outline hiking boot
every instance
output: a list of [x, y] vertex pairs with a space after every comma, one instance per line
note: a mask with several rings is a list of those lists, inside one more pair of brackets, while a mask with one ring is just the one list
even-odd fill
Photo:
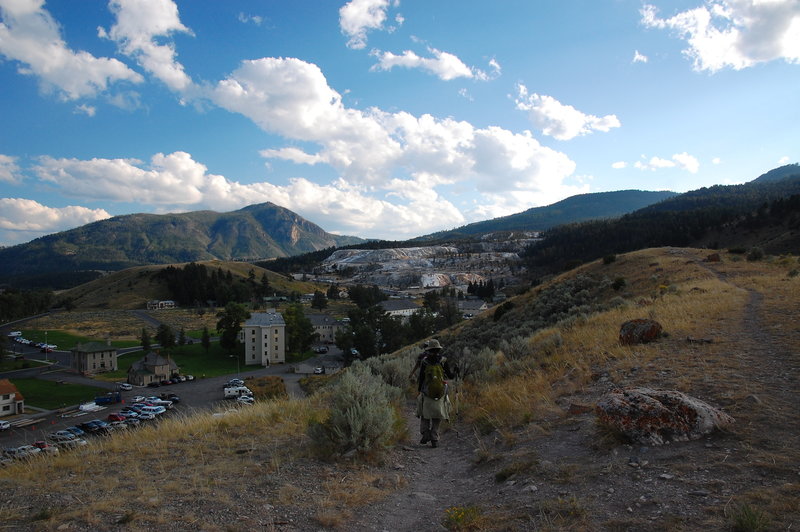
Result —
[[428, 438], [424, 437], [420, 440], [420, 444], [427, 444], [430, 440]]
[[434, 448], [437, 448], [438, 446], [438, 441], [435, 440], [431, 442], [431, 446]]

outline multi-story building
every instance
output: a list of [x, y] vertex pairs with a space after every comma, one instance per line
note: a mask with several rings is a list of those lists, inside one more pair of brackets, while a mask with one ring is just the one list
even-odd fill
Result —
[[82, 375], [89, 376], [104, 372], [115, 371], [118, 369], [117, 358], [117, 349], [104, 342], [87, 342], [89, 343], [77, 344], [71, 351], [71, 368]]
[[24, 399], [22, 395], [18, 390], [14, 384], [7, 379], [0, 379], [0, 417], [5, 416], [20, 414], [24, 413]]
[[240, 333], [240, 339], [245, 347], [245, 365], [257, 365], [268, 366], [274, 363], [284, 363], [286, 349], [285, 322], [282, 315], [274, 311], [259, 313], [252, 313], [250, 318], [245, 322]]

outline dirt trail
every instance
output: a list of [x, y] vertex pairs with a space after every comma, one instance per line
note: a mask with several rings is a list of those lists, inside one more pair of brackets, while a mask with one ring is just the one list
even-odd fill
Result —
[[[409, 442], [390, 459], [390, 466], [407, 479], [407, 484], [385, 500], [361, 511], [346, 527], [356, 531], [412, 531], [445, 530], [442, 524], [447, 508], [477, 505], [485, 517], [479, 530], [577, 529], [594, 530], [712, 529], [729, 525], [732, 514], [743, 500], [770, 516], [770, 507], [782, 515], [781, 521], [770, 523], [780, 529], [800, 528], [798, 465], [800, 458], [800, 327], [782, 326], [770, 313], [782, 311], [765, 304], [765, 295], [710, 265], [703, 265], [724, 282], [748, 290], [747, 305], [710, 328], [716, 342], [707, 346], [688, 345], [683, 338], [666, 339], [663, 357], [624, 373], [607, 367], [609, 378], [594, 382], [581, 392], [558, 401], [565, 409], [571, 401], [592, 405], [605, 391], [618, 386], [649, 386], [665, 389], [683, 386], [735, 416], [738, 424], [728, 433], [714, 433], [701, 440], [653, 448], [610, 441], [596, 426], [592, 412], [565, 416], [517, 431], [510, 443], [493, 434], [481, 439], [465, 430], [445, 432], [439, 449], [418, 445], [417, 420], [409, 414]], [[694, 357], [698, 365], [690, 369], [671, 359], [671, 353], [679, 350]], [[498, 483], [497, 473], [517, 464], [527, 465]], [[477, 455], [486, 458], [477, 465]]]

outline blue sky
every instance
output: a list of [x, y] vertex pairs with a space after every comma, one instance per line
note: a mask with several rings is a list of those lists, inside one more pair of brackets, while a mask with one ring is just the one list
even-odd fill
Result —
[[800, 4], [797, 0], [576, 0], [550, 1], [274, 0], [81, 0], [0, 0], [0, 245], [12, 245], [116, 215], [138, 212], [163, 213], [209, 209], [224, 212], [267, 201], [286, 207], [331, 232], [371, 238], [404, 239], [549, 204], [574, 194], [629, 189], [686, 191], [706, 186], [747, 182], [773, 167], [800, 161]]

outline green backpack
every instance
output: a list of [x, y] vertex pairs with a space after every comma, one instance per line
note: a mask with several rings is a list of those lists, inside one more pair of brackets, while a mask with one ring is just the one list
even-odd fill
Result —
[[425, 364], [424, 377], [424, 392], [427, 397], [434, 399], [441, 399], [445, 394], [445, 383], [443, 367], [441, 363], [436, 363], [434, 364]]

